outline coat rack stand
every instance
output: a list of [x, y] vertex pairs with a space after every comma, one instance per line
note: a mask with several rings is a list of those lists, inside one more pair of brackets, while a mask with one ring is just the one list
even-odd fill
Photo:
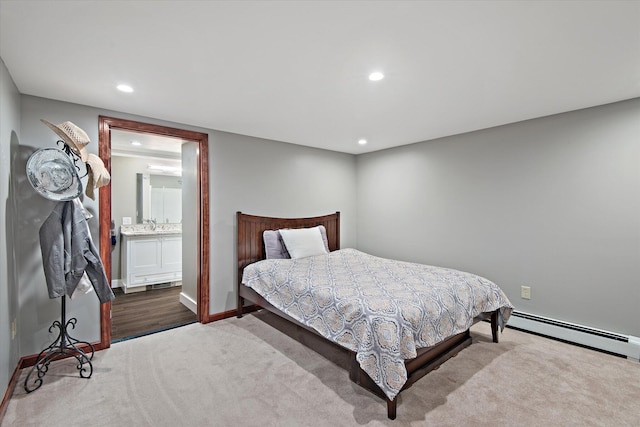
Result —
[[[80, 377], [85, 378], [90, 378], [93, 372], [92, 359], [94, 355], [94, 346], [88, 342], [78, 340], [70, 336], [68, 332], [69, 327], [74, 330], [77, 321], [76, 317], [66, 320], [66, 297], [62, 295], [61, 310], [61, 321], [55, 320], [49, 329], [50, 334], [56, 327], [59, 331], [57, 338], [46, 348], [40, 352], [33, 367], [30, 370], [24, 382], [24, 388], [27, 393], [37, 390], [43, 383], [42, 379], [48, 371], [50, 362], [71, 356], [76, 359]], [[89, 347], [90, 353], [85, 353], [77, 344]], [[29, 383], [31, 376], [35, 371], [38, 375]]]
[[[61, 298], [61, 315], [60, 320], [55, 320], [49, 328], [49, 333], [53, 333], [55, 329], [58, 329], [58, 334], [55, 340], [46, 348], [39, 353], [34, 364], [29, 371], [24, 382], [24, 388], [27, 393], [31, 393], [41, 387], [43, 383], [43, 378], [49, 370], [50, 363], [56, 360], [72, 357], [76, 359], [77, 363], [76, 368], [78, 369], [80, 377], [89, 379], [92, 375], [93, 371], [92, 361], [95, 350], [91, 343], [74, 338], [69, 334], [69, 330], [74, 329], [77, 323], [77, 319], [73, 317], [67, 320], [66, 313], [66, 297], [64, 294]], [[76, 154], [66, 142], [58, 139], [57, 144], [62, 144], [62, 151], [68, 155], [72, 161], [75, 168], [80, 171], [78, 164], [82, 157]], [[79, 178], [84, 178], [89, 172], [88, 168], [85, 164], [86, 171], [85, 175]], [[36, 374], [33, 379], [31, 375]]]

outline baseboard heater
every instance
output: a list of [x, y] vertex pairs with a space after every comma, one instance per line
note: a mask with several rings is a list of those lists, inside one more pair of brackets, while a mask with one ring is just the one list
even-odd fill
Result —
[[544, 317], [517, 311], [513, 311], [507, 326], [572, 343], [628, 358], [640, 362], [640, 338], [616, 333]]

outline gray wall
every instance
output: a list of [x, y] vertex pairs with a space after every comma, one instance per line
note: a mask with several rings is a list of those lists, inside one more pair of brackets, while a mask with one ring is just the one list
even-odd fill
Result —
[[112, 156], [111, 165], [112, 218], [116, 231], [117, 239], [116, 244], [112, 249], [112, 273], [111, 277], [112, 281], [121, 279], [122, 277], [120, 258], [121, 258], [121, 242], [122, 238], [119, 233], [123, 217], [131, 217], [132, 224], [136, 224], [136, 174], [146, 172], [148, 160], [143, 158], [139, 158], [116, 156]]
[[11, 335], [11, 323], [18, 316], [18, 298], [19, 282], [15, 266], [15, 236], [13, 224], [17, 216], [15, 202], [15, 177], [12, 169], [14, 161], [20, 154], [19, 144], [20, 136], [20, 95], [3, 61], [0, 58], [0, 226], [2, 230], [0, 234], [0, 396], [3, 396], [12, 374], [17, 365], [19, 358], [19, 342], [16, 338], [20, 335], [21, 325], [16, 322], [18, 334], [14, 340]]
[[211, 312], [220, 312], [236, 308], [234, 284], [237, 276], [235, 263], [236, 245], [236, 231], [235, 214], [237, 210], [249, 214], [288, 217], [301, 217], [321, 215], [341, 210], [341, 247], [356, 247], [356, 179], [355, 156], [222, 132], [214, 132], [210, 134], [211, 208], [212, 249], [211, 254], [212, 287], [211, 292]]
[[[498, 283], [518, 310], [625, 334], [640, 336], [640, 281], [640, 99], [627, 101], [357, 156], [358, 246], [363, 251], [383, 256], [455, 268], [478, 273]], [[520, 285], [531, 286], [532, 300], [520, 299]]]
[[[98, 110], [83, 106], [22, 95], [21, 100], [21, 131], [20, 148], [24, 153], [13, 173], [19, 187], [17, 205], [19, 215], [14, 225], [20, 238], [17, 242], [17, 269], [20, 280], [18, 320], [21, 326], [20, 335], [20, 351], [22, 356], [36, 354], [51, 343], [55, 336], [47, 331], [52, 322], [60, 318], [60, 299], [49, 300], [43, 271], [38, 232], [40, 227], [55, 206], [55, 202], [50, 201], [36, 194], [25, 178], [25, 167], [28, 156], [39, 148], [56, 147], [57, 135], [41, 122], [41, 117], [56, 124], [69, 120], [87, 132], [92, 142], [86, 148], [91, 153], [98, 154]], [[78, 323], [73, 333], [74, 337], [82, 340], [95, 341], [99, 340], [99, 304], [94, 292], [71, 300], [67, 298], [67, 316], [78, 318]], [[95, 201], [84, 196], [83, 202], [88, 211], [92, 213], [94, 217], [88, 221], [96, 246], [98, 246], [98, 194]], [[85, 177], [82, 184], [86, 184]]]
[[136, 196], [137, 192], [136, 183], [136, 173], [149, 173], [148, 166], [149, 163], [165, 164], [173, 164], [175, 161], [168, 162], [164, 160], [151, 160], [148, 158], [138, 157], [116, 156], [112, 155], [111, 166], [112, 217], [116, 228], [117, 240], [116, 244], [112, 249], [112, 280], [121, 279], [122, 277], [120, 258], [122, 249], [120, 244], [122, 239], [119, 232], [123, 217], [131, 217], [132, 224], [136, 224]]
[[[55, 123], [70, 120], [86, 131], [93, 143], [87, 146], [89, 152], [98, 153], [98, 115], [104, 115], [209, 133], [210, 197], [210, 254], [211, 258], [210, 295], [210, 314], [235, 309], [236, 264], [235, 259], [235, 212], [239, 209], [248, 213], [281, 216], [307, 216], [325, 214], [338, 210], [342, 212], [342, 246], [356, 246], [355, 156], [221, 132], [52, 100], [23, 95], [21, 99], [21, 148], [26, 153], [15, 173], [23, 182], [19, 191], [18, 207], [20, 215], [16, 228], [21, 237], [18, 248], [18, 275], [21, 280], [18, 315], [22, 327], [20, 335], [20, 351], [23, 356], [36, 353], [50, 343], [49, 325], [60, 316], [59, 300], [50, 300], [47, 295], [42, 268], [38, 234], [38, 229], [55, 204], [35, 194], [24, 178], [24, 166], [29, 155], [38, 148], [54, 146], [57, 136], [40, 121], [41, 117]], [[99, 314], [97, 298], [90, 294], [68, 302], [68, 314], [79, 319], [74, 333], [77, 338], [90, 341], [99, 340]], [[85, 198], [85, 206], [94, 216], [90, 223], [94, 241], [98, 244], [98, 202]]]
[[191, 207], [197, 206], [200, 198], [200, 193], [196, 190], [199, 188], [198, 173], [198, 144], [195, 142], [184, 142], [182, 146], [181, 160], [182, 164], [182, 181], [183, 189], [182, 198], [182, 230], [183, 234], [182, 257], [182, 294], [190, 298], [197, 306], [198, 276], [198, 246], [186, 243], [188, 242], [197, 242], [198, 234], [198, 220], [199, 212]]

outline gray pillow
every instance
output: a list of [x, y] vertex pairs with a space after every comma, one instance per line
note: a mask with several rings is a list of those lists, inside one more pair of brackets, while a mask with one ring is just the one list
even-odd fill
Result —
[[265, 230], [263, 233], [263, 238], [265, 247], [265, 251], [266, 259], [289, 259], [290, 255], [287, 250], [285, 246], [279, 231], [275, 230]]

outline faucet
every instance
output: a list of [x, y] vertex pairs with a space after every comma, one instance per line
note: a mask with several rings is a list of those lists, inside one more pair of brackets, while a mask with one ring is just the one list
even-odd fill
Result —
[[147, 218], [147, 223], [153, 224], [152, 225], [152, 230], [154, 230], [155, 231], [157, 224], [155, 219], [150, 219], [152, 218], [148, 219]]

